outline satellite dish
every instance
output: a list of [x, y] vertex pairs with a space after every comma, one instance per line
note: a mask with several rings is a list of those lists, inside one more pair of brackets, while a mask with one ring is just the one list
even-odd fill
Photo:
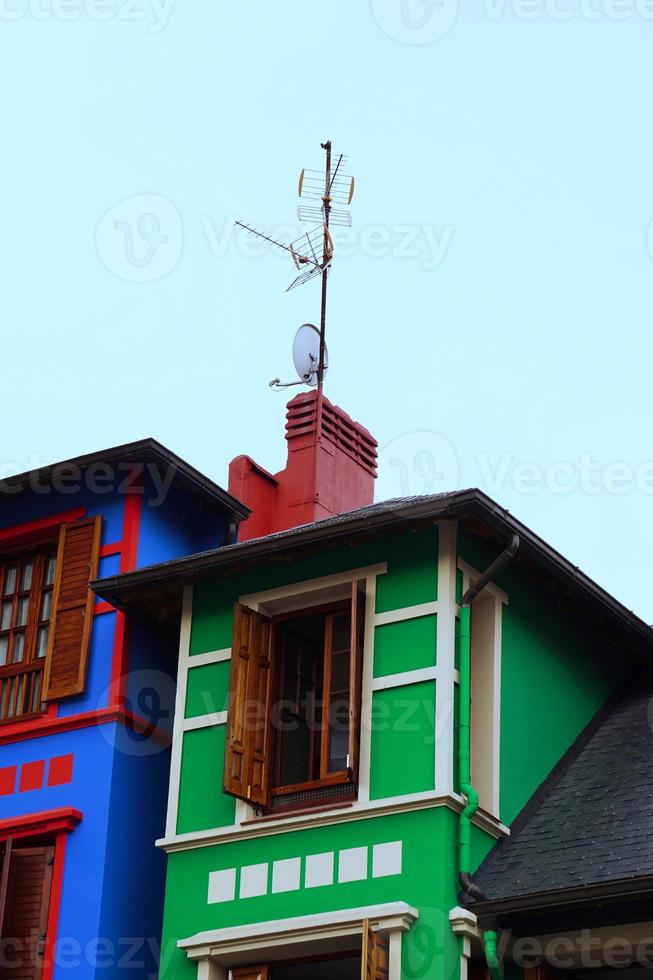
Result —
[[[294, 339], [292, 352], [294, 365], [298, 375], [302, 381], [311, 387], [316, 387], [318, 383], [318, 375], [320, 344], [320, 332], [313, 324], [303, 324], [297, 331]], [[328, 365], [328, 352], [325, 347], [324, 358], [324, 375], [326, 376]]]

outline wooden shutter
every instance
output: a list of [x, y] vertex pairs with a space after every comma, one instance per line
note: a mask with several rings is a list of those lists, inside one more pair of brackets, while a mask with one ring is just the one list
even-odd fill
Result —
[[55, 700], [80, 693], [84, 690], [92, 621], [94, 597], [88, 584], [97, 574], [101, 528], [101, 517], [95, 517], [63, 525], [60, 530], [53, 598], [53, 606], [44, 679], [44, 700]]
[[268, 980], [270, 973], [269, 966], [265, 965], [260, 966], [240, 968], [230, 971], [232, 980]]
[[352, 584], [351, 637], [350, 674], [350, 708], [349, 731], [349, 767], [353, 780], [357, 779], [359, 749], [360, 739], [360, 722], [362, 691], [363, 654], [364, 642], [365, 620], [365, 581], [354, 580]]
[[2, 932], [4, 955], [0, 961], [0, 979], [7, 980], [39, 980], [42, 970], [49, 907], [54, 849], [50, 847], [13, 848], [10, 852], [5, 911]]
[[270, 619], [240, 604], [236, 604], [234, 614], [234, 626], [224, 774], [224, 789], [227, 793], [260, 806], [267, 806], [269, 791], [269, 762], [270, 728], [272, 623]]
[[371, 930], [369, 920], [364, 920], [363, 924], [361, 970], [361, 980], [388, 980], [389, 974], [389, 944], [388, 939], [377, 932]]

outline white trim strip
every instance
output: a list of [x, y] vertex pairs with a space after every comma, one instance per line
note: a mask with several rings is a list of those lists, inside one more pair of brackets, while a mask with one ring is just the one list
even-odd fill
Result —
[[191, 656], [188, 657], [187, 662], [188, 669], [210, 665], [231, 660], [232, 651], [230, 647], [224, 649]]
[[[457, 562], [457, 568], [461, 570], [465, 577], [465, 584], [463, 588], [463, 593], [471, 584], [471, 580], [475, 581], [483, 574], [460, 557]], [[493, 583], [490, 583], [484, 588], [482, 593], [490, 594], [499, 599], [505, 604], [509, 606], [509, 597], [505, 592]]]
[[437, 680], [438, 670], [437, 666], [423, 668], [374, 678], [372, 684], [372, 689], [374, 692], [387, 690], [393, 688], [407, 686], [427, 681]]
[[372, 928], [387, 930], [398, 929], [405, 932], [419, 916], [419, 912], [404, 901], [383, 904], [269, 921], [206, 931], [178, 941], [177, 947], [185, 950], [190, 959], [199, 959], [211, 955], [219, 957], [221, 952], [233, 950], [233, 945], [254, 939], [260, 941], [262, 950], [269, 943], [276, 944], [280, 938], [301, 938], [308, 943], [313, 938], [327, 937], [337, 931], [342, 935], [343, 928], [352, 934], [360, 934], [362, 920], [369, 919]]
[[382, 626], [428, 616], [437, 615], [439, 610], [439, 601], [431, 601], [375, 614], [374, 621], [374, 626]]
[[193, 586], [185, 586], [183, 593], [182, 614], [180, 631], [178, 676], [175, 700], [175, 710], [171, 757], [166, 825], [166, 835], [170, 837], [176, 835], [181, 771], [181, 762], [183, 743], [183, 724], [185, 709], [187, 682], [187, 662], [189, 657], [193, 602]]
[[[235, 841], [340, 824], [347, 822], [393, 814], [445, 806], [457, 813], [461, 812], [466, 802], [457, 794], [442, 796], [429, 789], [423, 792], [379, 800], [353, 803], [350, 807], [314, 813], [306, 812], [296, 816], [287, 816], [276, 819], [257, 820], [246, 823], [170, 836], [155, 842], [157, 846], [171, 852]], [[485, 830], [497, 839], [510, 833], [509, 829], [484, 813], [478, 812], [472, 819], [473, 823]]]
[[308, 580], [300, 580], [286, 586], [251, 594], [242, 595], [238, 601], [256, 610], [259, 605], [285, 598], [300, 597], [306, 593], [341, 584], [357, 579], [368, 578], [387, 573], [388, 568], [387, 563], [380, 563], [375, 565], [352, 569]]
[[441, 521], [439, 525], [438, 588], [439, 614], [437, 620], [437, 650], [438, 682], [436, 688], [436, 700], [435, 787], [440, 795], [453, 793], [454, 737], [454, 685], [456, 673], [454, 666], [455, 654], [455, 638], [456, 606], [455, 600], [457, 524], [452, 521]]
[[370, 789], [372, 720], [372, 703], [375, 631], [374, 626], [376, 598], [376, 574], [371, 574], [366, 579], [365, 619], [363, 660], [362, 697], [359, 754], [359, 776], [358, 803], [363, 804], [369, 801]]
[[209, 727], [214, 727], [220, 725], [225, 725], [227, 722], [228, 711], [222, 711], [184, 719], [183, 724], [183, 733]]

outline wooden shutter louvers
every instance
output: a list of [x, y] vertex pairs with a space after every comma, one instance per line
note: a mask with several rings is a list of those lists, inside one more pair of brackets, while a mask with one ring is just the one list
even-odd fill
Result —
[[267, 806], [269, 790], [269, 750], [271, 682], [271, 643], [272, 625], [270, 619], [240, 604], [235, 605], [228, 719], [226, 741], [224, 778], [224, 792], [260, 806]]
[[363, 924], [362, 941], [361, 972], [361, 980], [388, 980], [389, 974], [389, 943], [386, 937], [371, 929], [369, 920], [364, 920]]
[[94, 597], [88, 584], [97, 574], [101, 529], [101, 517], [95, 517], [63, 525], [60, 531], [48, 649], [44, 680], [44, 700], [54, 700], [82, 693], [84, 689], [92, 623]]

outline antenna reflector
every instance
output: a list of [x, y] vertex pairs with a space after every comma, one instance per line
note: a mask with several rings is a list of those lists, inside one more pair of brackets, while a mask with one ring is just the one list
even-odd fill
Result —
[[[316, 387], [318, 383], [318, 372], [320, 349], [320, 332], [313, 324], [303, 324], [297, 331], [293, 343], [292, 353], [294, 365], [300, 380], [311, 387]], [[328, 353], [325, 347], [324, 358], [324, 373], [326, 376], [328, 365]]]
[[306, 283], [322, 274], [323, 270], [315, 267], [311, 267], [306, 271], [302, 272], [288, 287], [285, 292], [288, 292], [297, 287]]
[[[310, 224], [324, 223], [324, 211], [323, 207], [311, 207], [304, 205], [299, 205], [297, 209], [297, 220]], [[330, 226], [351, 227], [352, 223], [351, 213], [347, 211], [331, 209], [329, 217]]]

